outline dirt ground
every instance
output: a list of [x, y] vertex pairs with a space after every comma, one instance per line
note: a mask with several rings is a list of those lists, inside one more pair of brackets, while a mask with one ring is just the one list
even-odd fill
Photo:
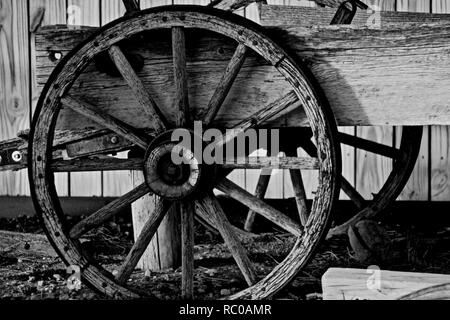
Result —
[[[395, 225], [383, 225], [389, 241], [392, 245], [381, 260], [361, 262], [350, 245], [347, 236], [337, 237], [323, 243], [314, 258], [305, 269], [298, 274], [294, 281], [275, 297], [275, 299], [306, 300], [321, 299], [321, 277], [329, 267], [365, 268], [374, 263], [385, 269], [403, 271], [439, 273], [450, 274], [450, 230], [446, 228], [433, 229], [405, 228]], [[60, 259], [53, 254], [46, 254], [3, 249], [0, 253], [0, 299], [38, 300], [44, 299], [79, 300], [105, 299], [104, 296], [92, 290], [83, 284], [80, 288], [69, 288], [67, 281], [70, 275]], [[245, 283], [231, 256], [219, 237], [210, 230], [198, 224], [196, 229], [195, 266], [195, 296], [199, 299], [215, 299], [227, 296], [246, 287]], [[125, 217], [120, 217], [83, 239], [83, 247], [90, 250], [105, 267], [111, 271], [116, 269], [132, 245], [132, 229], [130, 221]], [[263, 235], [244, 243], [259, 275], [265, 274], [284, 258], [296, 240], [280, 232], [269, 235]], [[146, 274], [135, 271], [129, 284], [151, 293], [159, 299], [179, 299], [179, 289], [181, 277], [181, 269]], [[16, 219], [0, 219], [0, 230], [38, 234], [43, 234], [36, 217], [21, 217]], [[81, 218], [72, 218], [74, 223]]]

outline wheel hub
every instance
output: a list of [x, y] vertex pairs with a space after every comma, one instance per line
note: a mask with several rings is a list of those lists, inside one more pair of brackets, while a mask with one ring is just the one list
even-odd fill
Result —
[[199, 161], [191, 150], [171, 140], [172, 131], [168, 131], [155, 139], [150, 145], [147, 150], [144, 167], [144, 172], [146, 183], [153, 192], [160, 197], [172, 200], [180, 200], [193, 195], [206, 185], [204, 177], [206, 171], [210, 171], [208, 167], [201, 165]]

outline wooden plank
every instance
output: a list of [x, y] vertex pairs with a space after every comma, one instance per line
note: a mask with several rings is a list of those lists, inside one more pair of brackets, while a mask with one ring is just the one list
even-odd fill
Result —
[[[428, 27], [402, 24], [378, 29], [369, 29], [347, 26], [335, 26], [310, 28], [298, 27], [285, 27], [281, 33], [272, 32], [299, 56], [304, 57], [329, 97], [335, 97], [330, 101], [339, 125], [389, 125], [446, 124], [450, 122], [450, 114], [446, 108], [449, 92], [445, 89], [450, 77], [446, 71], [446, 64], [450, 64], [450, 58], [445, 51], [449, 49], [450, 25], [442, 24]], [[217, 124], [230, 125], [252, 114], [269, 100], [275, 100], [290, 89], [272, 67], [256, 66], [257, 62], [250, 57], [244, 65], [228, 100], [235, 103], [227, 104], [218, 118]], [[191, 104], [201, 109], [205, 106], [227, 62], [235, 48], [232, 43], [227, 44], [222, 40], [206, 39], [197, 34], [196, 46], [209, 45], [210, 51], [199, 53], [189, 58]], [[118, 117], [138, 126], [147, 127], [148, 123], [135, 112], [139, 110], [134, 103], [124, 106], [124, 89], [114, 78], [101, 76], [93, 71], [95, 76], [89, 72], [82, 78], [84, 82], [83, 95], [97, 97], [100, 108], [114, 109]], [[154, 38], [154, 42], [146, 43], [147, 50], [142, 51], [148, 62], [141, 75], [144, 81], [156, 95], [168, 114], [174, 114], [170, 106], [171, 84], [165, 75], [170, 73], [171, 64], [167, 62], [150, 65], [156, 53], [151, 50], [166, 50], [168, 46]], [[38, 47], [42, 66], [39, 70], [38, 81], [44, 81], [53, 67], [48, 61], [48, 46], [66, 51], [75, 38], [87, 35], [73, 32], [55, 40], [48, 32], [38, 35]], [[306, 124], [301, 114], [293, 112], [273, 124], [293, 126]], [[65, 122], [66, 126], [85, 127], [87, 123], [68, 113], [70, 120]], [[81, 90], [80, 82], [72, 89]], [[414, 89], [423, 86], [423, 92]], [[219, 50], [220, 45], [224, 50], [222, 55]], [[167, 95], [156, 94], [167, 91]], [[52, 44], [47, 41], [61, 41]], [[196, 62], [191, 59], [203, 60]], [[391, 45], [386, 47], [388, 41]]]
[[431, 201], [444, 201], [450, 199], [450, 183], [449, 179], [450, 175], [450, 146], [449, 148], [450, 131], [447, 126], [432, 126], [431, 131]]
[[[0, 140], [5, 140], [16, 137], [17, 132], [29, 128], [30, 110], [30, 72], [28, 24], [28, 5], [27, 0], [0, 0], [0, 37]], [[28, 181], [26, 172], [9, 172], [5, 173], [0, 173], [0, 195], [29, 195]]]
[[[431, 165], [431, 201], [444, 201], [450, 199], [450, 179], [449, 181], [450, 173], [450, 128], [447, 126], [434, 126], [430, 128], [431, 140]], [[432, 0], [431, 5], [433, 12], [438, 13], [450, 13], [450, 0]]]
[[421, 273], [387, 271], [376, 269], [345, 269], [331, 268], [322, 276], [323, 300], [395, 300], [415, 291], [433, 286], [450, 282], [450, 275]]
[[[35, 32], [38, 30], [33, 30], [34, 27], [40, 26], [60, 24], [66, 24], [67, 17], [66, 14], [66, 0], [29, 0], [29, 14], [31, 23], [37, 23], [39, 24], [31, 27], [30, 41], [31, 51], [31, 65], [32, 99], [32, 111], [33, 115], [39, 96], [39, 91], [36, 76], [36, 60], [35, 37]], [[58, 196], [68, 196], [69, 192], [68, 180], [69, 174], [67, 173], [55, 173], [55, 183]], [[42, 21], [38, 22], [41, 14], [43, 9], [43, 14]]]
[[[429, 154], [429, 127], [424, 127], [424, 129], [421, 148], [417, 162], [412, 175], [398, 199], [406, 201], [410, 200], [412, 201], [429, 200], [429, 167], [430, 163]], [[397, 11], [418, 12], [422, 12], [429, 13], [431, 8], [430, 7], [431, 2], [428, 0], [399, 0], [397, 3]], [[396, 146], [399, 147], [400, 143], [402, 128], [396, 128]]]
[[[354, 147], [342, 144], [341, 143], [342, 165], [342, 174], [344, 178], [348, 181], [355, 187], [356, 179], [355, 165], [356, 157], [356, 150]], [[356, 135], [356, 127], [338, 127], [339, 131], [351, 135]], [[349, 198], [341, 189], [340, 198], [342, 200], [348, 200]]]
[[[425, 127], [424, 130], [419, 155], [414, 169], [408, 182], [397, 200], [410, 201], [425, 201], [429, 200], [430, 180], [429, 176], [430, 160], [429, 153], [430, 149], [429, 138], [429, 127]], [[399, 148], [402, 134], [402, 128], [397, 126], [395, 137], [396, 146]]]
[[[68, 7], [67, 11], [68, 17], [67, 21], [69, 25], [82, 26], [100, 26], [100, 4], [99, 0], [68, 0]], [[103, 191], [102, 188], [102, 172], [91, 172], [87, 173], [70, 173], [70, 196], [101, 196]]]

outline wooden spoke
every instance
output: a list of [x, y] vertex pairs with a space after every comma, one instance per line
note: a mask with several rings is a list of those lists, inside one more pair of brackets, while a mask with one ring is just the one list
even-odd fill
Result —
[[365, 200], [357, 190], [343, 177], [341, 177], [341, 188], [349, 197], [359, 210], [363, 209], [365, 206]]
[[[267, 191], [271, 176], [273, 170], [269, 170], [269, 172], [262, 172], [260, 175], [256, 188], [255, 193], [255, 197], [260, 198], [258, 199], [263, 199]], [[249, 232], [253, 232], [253, 227], [256, 216], [256, 212], [250, 209], [248, 213], [244, 227], [245, 230]]]
[[310, 140], [305, 140], [307, 141], [303, 141], [301, 147], [310, 157], [318, 157], [316, 145]]
[[[341, 176], [341, 187], [342, 191], [349, 196], [349, 197], [354, 203], [359, 210], [363, 209], [365, 206], [365, 200], [357, 191], [352, 185], [351, 183], [347, 181], [344, 177]], [[304, 141], [301, 146], [301, 148], [305, 150], [311, 157], [317, 157], [317, 149], [313, 142], [310, 140], [306, 141]]]
[[309, 210], [307, 204], [307, 200], [306, 193], [302, 177], [300, 170], [290, 169], [290, 175], [297, 207], [301, 223], [304, 227], [307, 224], [309, 216]]
[[136, 74], [131, 65], [121, 50], [118, 46], [111, 46], [108, 53], [121, 74], [133, 92], [136, 98], [152, 122], [154, 128], [157, 133], [160, 133], [167, 129], [167, 122], [156, 103], [148, 92], [143, 83]]
[[339, 133], [339, 139], [341, 143], [348, 145], [370, 152], [390, 158], [397, 159], [401, 157], [403, 153], [399, 149], [378, 143], [368, 140], [351, 135], [343, 133]]
[[118, 171], [133, 170], [138, 171], [143, 170], [144, 163], [142, 159], [126, 159], [108, 158], [103, 159], [87, 159], [65, 160], [56, 161], [52, 162], [51, 166], [52, 172], [85, 172], [108, 171]]
[[173, 55], [174, 71], [175, 93], [175, 104], [179, 111], [178, 113], [177, 126], [183, 127], [190, 124], [189, 98], [188, 97], [187, 69], [186, 64], [185, 32], [183, 27], [172, 27], [172, 45]]
[[85, 219], [80, 222], [73, 227], [70, 232], [70, 237], [73, 239], [79, 239], [83, 235], [89, 231], [101, 225], [106, 221], [110, 219], [115, 215], [134, 202], [149, 193], [150, 191], [146, 183], [144, 183], [118, 199], [113, 201]]
[[216, 188], [221, 191], [238, 201], [245, 205], [250, 209], [256, 212], [280, 227], [285, 230], [299, 237], [303, 234], [301, 226], [296, 222], [279, 211], [267, 204], [263, 201], [252, 195], [231, 181], [227, 179], [223, 179], [217, 186]]
[[193, 299], [193, 295], [194, 269], [194, 209], [192, 203], [186, 201], [182, 203], [180, 207], [181, 211], [182, 244], [182, 299]]
[[128, 14], [131, 14], [140, 11], [140, 6], [139, 8], [138, 0], [122, 0], [126, 10], [127, 15]]
[[163, 219], [170, 208], [171, 202], [161, 199], [159, 199], [156, 204], [154, 211], [145, 225], [142, 230], [139, 236], [120, 269], [117, 274], [116, 279], [119, 283], [125, 283], [129, 278], [149, 244], [156, 232]]
[[132, 129], [122, 123], [118, 120], [113, 117], [106, 114], [103, 114], [96, 110], [95, 111], [95, 107], [86, 102], [71, 96], [67, 96], [61, 99], [61, 103], [65, 106], [80, 114], [113, 131], [117, 134], [137, 145], [145, 150], [147, 149], [148, 143], [145, 139], [141, 138], [138, 134], [134, 133]]
[[[290, 169], [289, 171], [293, 188], [295, 198], [298, 212], [302, 226], [306, 226], [310, 213], [307, 204], [307, 198], [301, 172], [300, 170]], [[287, 150], [286, 153], [289, 156], [297, 156], [297, 150], [295, 147], [290, 150]]]
[[229, 11], [234, 11], [246, 6], [250, 4], [256, 0], [215, 0], [208, 4], [208, 6], [209, 6]]
[[276, 115], [299, 102], [298, 98], [295, 92], [291, 91], [291, 92], [279, 99], [265, 107], [261, 110], [254, 114], [250, 117], [242, 121], [242, 122], [233, 128], [236, 129], [244, 130], [255, 127], [270, 119], [274, 119]]
[[[195, 211], [197, 219], [200, 223], [204, 224], [216, 231], [218, 230], [214, 220], [210, 216], [208, 211], [206, 211], [204, 207], [197, 204], [196, 202]], [[256, 237], [256, 235], [245, 231], [240, 228], [236, 227], [232, 225], [231, 228], [232, 228], [234, 232], [241, 241], [246, 241], [254, 237]]]
[[295, 92], [291, 91], [291, 92], [274, 102], [270, 104], [251, 116], [241, 122], [232, 129], [234, 130], [227, 130], [227, 133], [223, 136], [222, 140], [218, 140], [217, 144], [219, 147], [228, 143], [243, 133], [250, 128], [256, 127], [266, 121], [270, 119], [274, 119], [276, 115], [299, 102], [298, 98]]
[[216, 89], [207, 108], [207, 113], [203, 121], [205, 126], [209, 126], [216, 116], [230, 91], [231, 88], [245, 60], [248, 48], [243, 44], [239, 44], [225, 72], [220, 81], [219, 85]]
[[257, 277], [245, 249], [239, 241], [230, 224], [218, 201], [214, 195], [209, 195], [197, 201], [199, 206], [202, 206], [214, 222], [215, 225], [233, 256], [245, 279], [248, 285], [251, 286], [256, 283]]
[[267, 169], [265, 170], [274, 169], [291, 169], [314, 170], [319, 170], [319, 163], [318, 159], [314, 158], [294, 157], [248, 157], [246, 158], [240, 158], [236, 159], [228, 160], [221, 166], [225, 169]]

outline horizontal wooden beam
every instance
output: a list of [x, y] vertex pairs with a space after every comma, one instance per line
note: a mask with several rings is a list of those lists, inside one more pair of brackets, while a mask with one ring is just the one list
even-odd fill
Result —
[[[363, 26], [319, 26], [313, 27], [297, 26], [268, 28], [269, 33], [292, 52], [296, 58], [311, 70], [325, 92], [339, 125], [345, 126], [390, 125], [444, 125], [450, 123], [450, 113], [448, 109], [450, 78], [448, 71], [450, 67], [450, 24], [444, 22], [439, 24], [423, 23], [396, 24], [374, 28]], [[230, 103], [225, 103], [215, 125], [230, 127], [257, 112], [262, 106], [275, 101], [292, 90], [276, 69], [250, 54], [243, 66], [227, 99]], [[235, 49], [235, 44], [214, 34], [187, 30], [186, 34], [187, 44], [190, 101], [195, 114], [202, 114]], [[137, 102], [129, 99], [128, 89], [122, 80], [100, 73], [91, 67], [73, 86], [72, 93], [99, 101], [99, 109], [105, 112], [113, 111], [113, 116], [135, 127], [144, 128], [152, 125], [140, 116]], [[145, 59], [146, 65], [139, 75], [168, 118], [174, 119], [176, 112], [172, 105], [174, 81], [166, 76], [172, 70], [170, 44], [166, 41], [170, 35], [163, 33], [148, 34], [149, 40], [130, 44], [128, 50], [139, 52]], [[49, 49], [67, 52], [94, 30], [75, 31], [59, 29], [44, 29], [37, 36], [37, 80], [43, 85], [56, 64], [49, 61]], [[298, 110], [288, 110], [268, 126], [308, 126], [304, 113]], [[67, 110], [62, 111], [59, 122], [61, 127], [66, 129], [95, 126]], [[424, 17], [417, 13], [418, 21]], [[196, 41], [188, 41], [195, 37]]]
[[[259, 8], [260, 24], [264, 26], [308, 26], [320, 25], [324, 26], [329, 25], [336, 13], [336, 9], [327, 7], [323, 8], [319, 7], [290, 6], [278, 5], [269, 5], [261, 4]], [[366, 10], [362, 10], [358, 8], [351, 24], [355, 26], [366, 26], [376, 28], [387, 26], [394, 23], [430, 23], [450, 21], [450, 14], [421, 13], [412, 12], [380, 11], [376, 12], [371, 9]]]

